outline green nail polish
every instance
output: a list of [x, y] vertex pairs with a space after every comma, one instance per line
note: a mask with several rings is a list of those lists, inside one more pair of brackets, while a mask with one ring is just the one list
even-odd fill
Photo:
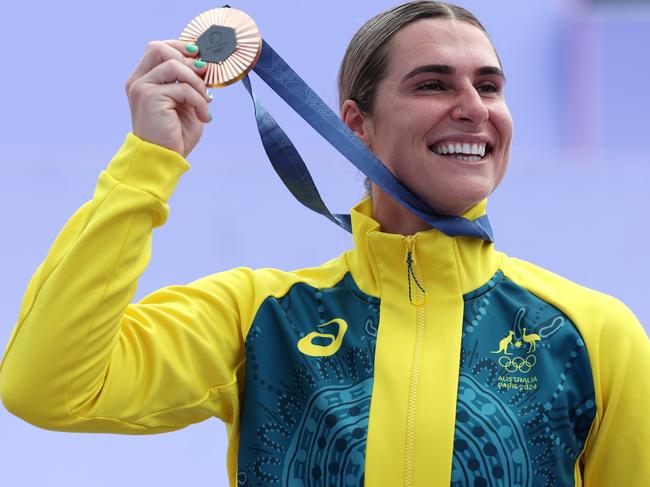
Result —
[[206, 64], [206, 62], [201, 60], [195, 60], [194, 63], [195, 67], [201, 69], [199, 68], [203, 68]]
[[185, 47], [187, 51], [191, 53], [195, 53], [198, 51], [198, 47], [196, 45], [192, 44], [187, 44]]
[[212, 122], [213, 118], [210, 112], [208, 112], [208, 116], [210, 122], [211, 120]]

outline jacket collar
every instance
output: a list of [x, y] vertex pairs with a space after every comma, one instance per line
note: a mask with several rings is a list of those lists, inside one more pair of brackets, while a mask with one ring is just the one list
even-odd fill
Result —
[[[423, 272], [425, 282], [444, 281], [465, 294], [478, 288], [487, 282], [496, 273], [503, 255], [494, 250], [493, 244], [477, 238], [465, 237], [450, 237], [435, 229], [418, 232], [412, 236], [406, 236], [381, 232], [380, 224], [371, 216], [373, 211], [371, 198], [366, 198], [353, 208], [351, 212], [354, 242], [354, 248], [345, 255], [355, 282], [364, 293], [374, 296], [381, 296], [384, 284], [389, 281], [402, 280], [407, 287], [408, 270], [406, 258], [409, 247]], [[463, 214], [464, 218], [475, 219], [486, 213], [487, 200], [483, 201]]]

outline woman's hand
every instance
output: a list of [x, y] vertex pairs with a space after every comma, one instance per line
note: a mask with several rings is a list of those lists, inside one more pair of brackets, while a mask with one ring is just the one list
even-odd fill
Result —
[[195, 59], [198, 53], [196, 46], [177, 40], [149, 42], [143, 56], [125, 86], [130, 105], [133, 133], [144, 140], [171, 149], [186, 157], [197, 144], [202, 132], [203, 124], [213, 120], [208, 109], [208, 104], [211, 100], [202, 77], [206, 69], [206, 64]]

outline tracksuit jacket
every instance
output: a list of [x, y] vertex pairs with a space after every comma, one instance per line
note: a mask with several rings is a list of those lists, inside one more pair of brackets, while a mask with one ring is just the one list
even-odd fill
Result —
[[[144, 434], [172, 431], [214, 416], [226, 422], [228, 434], [228, 474], [232, 486], [545, 486], [650, 486], [650, 341], [634, 315], [615, 298], [589, 290], [533, 265], [497, 252], [491, 244], [474, 238], [449, 237], [434, 229], [410, 236], [382, 233], [367, 199], [353, 209], [354, 247], [321, 266], [293, 271], [240, 268], [202, 278], [187, 285], [163, 288], [132, 304], [138, 278], [150, 259], [152, 229], [165, 223], [168, 213], [167, 201], [188, 164], [180, 155], [131, 135], [99, 178], [92, 200], [83, 205], [66, 224], [30, 283], [0, 368], [0, 393], [8, 410], [35, 425], [52, 430]], [[471, 220], [485, 212], [485, 201], [464, 215]]]

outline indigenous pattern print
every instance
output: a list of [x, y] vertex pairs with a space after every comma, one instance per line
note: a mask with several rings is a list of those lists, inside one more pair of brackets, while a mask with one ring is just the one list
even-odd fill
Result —
[[[283, 298], [268, 298], [260, 308], [246, 338], [246, 364], [237, 477], [239, 486], [364, 486], [365, 454], [374, 372], [374, 358], [379, 319], [379, 300], [361, 293], [349, 273], [337, 286], [321, 290], [302, 283], [294, 285]], [[574, 465], [583, 448], [595, 414], [594, 391], [589, 360], [581, 337], [566, 315], [513, 282], [499, 271], [486, 285], [464, 296], [465, 303], [451, 482], [452, 486], [555, 486], [574, 485]]]
[[452, 473], [452, 485], [457, 486], [571, 486], [575, 484], [574, 465], [582, 450], [595, 414], [594, 389], [591, 369], [584, 343], [573, 323], [560, 311], [509, 280], [499, 271], [485, 286], [465, 296], [465, 304]]
[[379, 315], [379, 301], [360, 292], [350, 276], [346, 276], [338, 285], [328, 289], [316, 289], [304, 284], [294, 285], [287, 295], [279, 299], [269, 298], [262, 306], [246, 338], [246, 377], [241, 426], [237, 481], [239, 486], [305, 486], [312, 485], [363, 486], [367, 430], [373, 381], [374, 356]]

